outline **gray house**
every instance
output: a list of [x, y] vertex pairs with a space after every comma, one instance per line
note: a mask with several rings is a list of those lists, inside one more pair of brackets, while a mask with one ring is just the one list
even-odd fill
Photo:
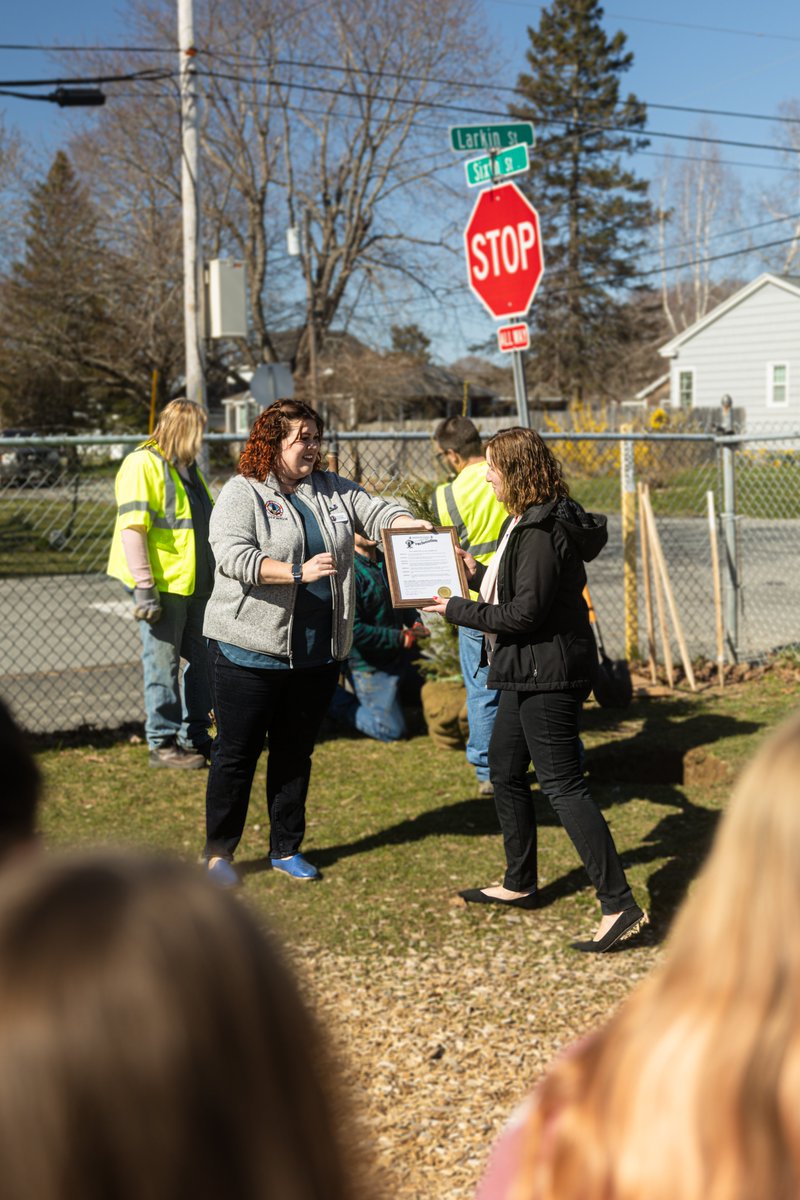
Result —
[[670, 361], [670, 403], [672, 407], [717, 409], [724, 394], [730, 395], [736, 409], [744, 411], [748, 430], [767, 425], [794, 424], [800, 421], [800, 277], [780, 276], [764, 273], [660, 348], [659, 353]]

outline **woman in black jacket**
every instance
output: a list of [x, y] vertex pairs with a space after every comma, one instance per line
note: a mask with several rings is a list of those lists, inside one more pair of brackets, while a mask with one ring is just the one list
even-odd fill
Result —
[[452, 597], [446, 601], [437, 599], [424, 610], [442, 614], [453, 623], [484, 631], [489, 668], [488, 686], [500, 689], [500, 700], [489, 752], [490, 775], [508, 863], [503, 885], [460, 892], [466, 901], [533, 909], [537, 902], [537, 835], [534, 806], [526, 774], [532, 760], [541, 792], [546, 795], [574, 844], [596, 891], [603, 915], [594, 940], [572, 943], [576, 949], [601, 952], [638, 931], [648, 918], [634, 900], [610, 832], [585, 783], [580, 760], [579, 719], [581, 707], [592, 687], [597, 664], [597, 653], [582, 592], [587, 579], [583, 563], [593, 559], [607, 542], [606, 518], [585, 512], [569, 495], [559, 465], [539, 435], [529, 429], [515, 428], [498, 433], [486, 443], [487, 480], [513, 517], [495, 555], [486, 568], [462, 552], [468, 576], [480, 586], [480, 601]]

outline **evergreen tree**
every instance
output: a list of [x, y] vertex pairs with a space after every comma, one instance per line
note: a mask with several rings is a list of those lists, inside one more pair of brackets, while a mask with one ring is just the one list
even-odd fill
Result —
[[645, 106], [632, 94], [620, 99], [621, 77], [632, 65], [632, 54], [625, 51], [626, 37], [621, 31], [609, 39], [601, 25], [603, 10], [596, 0], [555, 0], [542, 11], [538, 28], [528, 28], [530, 73], [520, 74], [516, 90], [521, 99], [510, 108], [514, 118], [534, 121], [536, 139], [527, 189], [540, 215], [545, 274], [532, 309], [534, 366], [540, 381], [571, 399], [590, 398], [604, 391], [610, 368], [636, 332], [630, 325], [641, 317], [630, 303], [630, 286], [645, 233], [656, 218], [646, 194], [648, 185], [624, 165], [625, 157], [649, 144], [642, 135], [646, 120]]
[[74, 427], [77, 414], [92, 408], [96, 374], [92, 366], [92, 345], [103, 323], [97, 285], [100, 258], [94, 211], [65, 154], [59, 150], [45, 180], [33, 186], [26, 218], [25, 258], [12, 266], [10, 277], [3, 281], [0, 297], [2, 352], [2, 385], [6, 395], [3, 406], [7, 420], [41, 431]]

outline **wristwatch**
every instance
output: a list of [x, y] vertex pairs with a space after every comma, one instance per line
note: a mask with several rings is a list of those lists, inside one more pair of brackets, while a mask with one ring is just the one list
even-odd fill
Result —
[[303, 566], [301, 562], [300, 564], [294, 564], [291, 566], [291, 570], [293, 581], [298, 584], [302, 582], [302, 576]]

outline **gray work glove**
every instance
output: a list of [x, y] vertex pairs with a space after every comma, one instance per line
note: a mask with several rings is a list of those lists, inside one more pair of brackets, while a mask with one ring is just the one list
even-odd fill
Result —
[[133, 615], [135, 619], [145, 621], [150, 624], [155, 624], [163, 613], [157, 588], [140, 588], [136, 587], [133, 593], [134, 604]]

